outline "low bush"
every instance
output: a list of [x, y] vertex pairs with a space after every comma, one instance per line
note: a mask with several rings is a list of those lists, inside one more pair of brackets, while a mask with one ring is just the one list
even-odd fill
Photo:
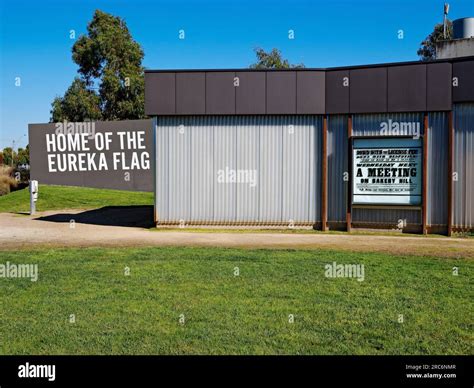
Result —
[[16, 179], [12, 177], [12, 168], [8, 166], [1, 165], [0, 168], [0, 196], [10, 193], [12, 187], [16, 187], [17, 183]]

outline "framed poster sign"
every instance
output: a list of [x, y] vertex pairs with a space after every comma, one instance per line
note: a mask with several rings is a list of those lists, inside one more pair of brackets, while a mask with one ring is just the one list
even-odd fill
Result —
[[352, 203], [364, 205], [420, 205], [422, 198], [422, 165], [423, 155], [421, 139], [405, 138], [357, 138], [353, 140], [352, 159]]

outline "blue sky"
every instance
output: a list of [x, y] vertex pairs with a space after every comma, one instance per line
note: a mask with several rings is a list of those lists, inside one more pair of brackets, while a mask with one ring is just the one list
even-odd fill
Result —
[[[442, 21], [443, 0], [337, 0], [333, 1], [301, 0], [286, 1], [272, 0], [211, 0], [194, 1], [190, 0], [160, 1], [142, 0], [27, 0], [0, 0], [0, 148], [11, 145], [13, 140], [20, 146], [27, 145], [27, 123], [49, 122], [51, 102], [56, 95], [62, 95], [74, 78], [77, 68], [71, 59], [71, 48], [74, 42], [69, 36], [70, 30], [75, 30], [76, 37], [83, 33], [96, 8], [124, 18], [135, 40], [141, 44], [145, 52], [144, 67], [152, 69], [207, 68], [246, 68], [254, 59], [253, 49], [258, 46], [269, 49], [277, 46], [292, 63], [303, 63], [308, 67], [323, 67], [417, 60], [416, 52], [420, 42], [432, 29], [435, 23]], [[449, 18], [474, 16], [474, 0], [452, 0]], [[185, 30], [186, 39], [178, 40], [178, 31]], [[287, 39], [290, 28], [296, 36], [293, 40]], [[21, 78], [21, 86], [14, 86], [17, 76]], [[398, 30], [403, 30], [404, 38], [398, 39]]]

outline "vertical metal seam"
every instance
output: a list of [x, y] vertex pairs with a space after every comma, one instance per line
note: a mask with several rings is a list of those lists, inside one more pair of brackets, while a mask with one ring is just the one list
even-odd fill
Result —
[[170, 138], [169, 140], [171, 130], [170, 125], [171, 124], [169, 120], [168, 121], [167, 129], [168, 151], [168, 170], [167, 179], [168, 183], [167, 186], [168, 193], [167, 197], [167, 211], [168, 219], [170, 219], [170, 196], [171, 192], [170, 179], [170, 170], [169, 172], [170, 167], [171, 159], [170, 161], [171, 155], [170, 149], [171, 145]]
[[428, 136], [429, 128], [428, 115], [425, 111], [424, 116], [424, 125], [423, 148], [423, 156], [422, 179], [422, 232], [425, 236], [428, 233], [427, 228], [428, 227], [427, 223], [428, 187], [428, 141], [429, 137]]
[[463, 188], [462, 192], [463, 214], [463, 221], [462, 226], [468, 226], [468, 221], [467, 217], [468, 213], [468, 193], [467, 195], [469, 185], [466, 178], [469, 170], [468, 165], [466, 158], [469, 153], [468, 150], [468, 146], [467, 142], [468, 138], [468, 132], [463, 129], [462, 136], [462, 140], [463, 154], [464, 158], [462, 160], [463, 171], [464, 171], [462, 184]]
[[454, 151], [453, 153], [454, 141], [453, 111], [448, 112], [448, 174], [448, 216], [447, 220], [448, 226], [448, 236], [452, 236], [453, 218], [453, 178], [453, 159]]
[[258, 171], [257, 169], [258, 175], [258, 186], [257, 207], [257, 221], [260, 221], [260, 217], [261, 193], [262, 186], [261, 177], [261, 172], [260, 168], [261, 162], [260, 157], [261, 159], [260, 144], [261, 128], [261, 124], [259, 124], [258, 127], [257, 148], [257, 161]]
[[[235, 154], [235, 162], [234, 160], [236, 172], [239, 168], [238, 161], [238, 131], [234, 120], [234, 126], [232, 126], [232, 128], [235, 133], [235, 142], [234, 140], [235, 148], [234, 150]], [[235, 206], [234, 221], [239, 219], [238, 212], [238, 189], [239, 185], [237, 183], [235, 186]]]
[[176, 115], [178, 111], [177, 108], [177, 96], [178, 92], [177, 85], [177, 75], [178, 74], [174, 73], [174, 77], [175, 91], [175, 103], [174, 112]]
[[350, 93], [351, 87], [351, 76], [352, 72], [349, 68], [348, 72], [349, 80], [348, 90], [349, 88], [348, 95], [348, 111], [350, 115], [351, 113], [351, 97]]
[[[317, 197], [316, 196], [316, 190], [312, 197], [311, 192], [312, 189], [311, 184], [311, 177], [314, 173], [310, 174], [308, 174], [308, 183], [310, 207], [311, 209], [311, 204], [314, 201], [315, 206], [314, 207], [313, 214], [309, 213], [309, 216], [313, 218], [314, 222], [316, 222], [317, 215], [316, 212]], [[311, 150], [312, 145], [311, 142], [308, 142], [308, 155], [312, 155], [312, 148]], [[315, 127], [313, 124], [310, 131], [315, 134]], [[312, 165], [309, 166], [311, 170], [311, 172], [316, 161], [312, 161]], [[309, 159], [309, 163], [311, 163], [311, 156]], [[317, 179], [314, 176], [313, 179]]]
[[212, 156], [212, 171], [211, 169], [212, 175], [211, 181], [212, 183], [212, 201], [210, 206], [212, 210], [212, 220], [215, 221], [215, 199], [216, 181], [217, 179], [216, 174], [217, 172], [215, 168], [215, 133], [216, 129], [215, 126], [211, 126], [211, 144], [212, 150], [211, 154]]
[[320, 215], [321, 223], [321, 230], [326, 232], [327, 220], [327, 116], [324, 116], [322, 126], [322, 135], [321, 144], [322, 148], [321, 163], [321, 199], [321, 217]]
[[[284, 125], [280, 126], [281, 132], [280, 136], [281, 138], [281, 146], [280, 144], [281, 152], [281, 180], [280, 197], [281, 201], [279, 202], [281, 203], [280, 208], [280, 220], [283, 221], [283, 212], [284, 186], [284, 156], [284, 140], [283, 138], [285, 125], [283, 124]], [[283, 123], [285, 122], [283, 119]]]
[[207, 72], [204, 72], [204, 110], [205, 114], [208, 114], [207, 109]]
[[[192, 160], [193, 156], [192, 149], [192, 134], [193, 130], [189, 130], [189, 135], [187, 138], [188, 141], [186, 145], [186, 148], [188, 148], [189, 156], [190, 154], [189, 161], [189, 195], [189, 211], [188, 216], [190, 222], [193, 218], [193, 213], [192, 202], [193, 194], [192, 196], [193, 190], [192, 167], [193, 165]], [[196, 117], [195, 121], [198, 118]]]
[[295, 109], [294, 111], [297, 116], [298, 113], [298, 72], [295, 72]]
[[156, 153], [157, 143], [156, 138], [157, 132], [158, 118], [159, 117], [155, 116], [152, 121], [153, 125], [152, 124], [153, 130], [153, 148], [152, 146], [153, 152], [153, 184], [154, 202], [153, 200], [154, 205], [154, 209], [153, 213], [154, 217], [154, 223], [156, 228], [157, 218], [157, 191], [156, 193], [157, 186], [156, 181], [157, 183], [157, 179], [156, 175], [158, 170], [157, 169], [157, 162], [156, 164], [157, 152]]
[[264, 93], [265, 95], [265, 114], [266, 116], [268, 112], [267, 105], [267, 71], [265, 71], [265, 89], [264, 87], [265, 93]]
[[425, 63], [424, 68], [425, 66], [425, 96], [424, 101], [425, 99], [425, 112], [429, 111], [428, 110], [428, 67]]
[[351, 228], [352, 222], [352, 208], [351, 204], [352, 200], [352, 154], [352, 141], [353, 119], [353, 115], [349, 114], [348, 117], [347, 142], [348, 142], [347, 146], [348, 150], [347, 155], [348, 153], [348, 173], [349, 177], [347, 189], [347, 202], [346, 217], [347, 231], [351, 233], [352, 226]]

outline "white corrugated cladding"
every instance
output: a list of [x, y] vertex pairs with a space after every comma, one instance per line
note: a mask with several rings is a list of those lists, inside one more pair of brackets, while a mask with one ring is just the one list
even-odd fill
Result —
[[448, 220], [448, 159], [449, 143], [448, 112], [435, 112], [428, 114], [429, 129], [428, 134], [428, 188], [427, 215], [428, 225], [433, 226], [447, 226]]
[[457, 175], [458, 179], [454, 181], [454, 203], [453, 226], [460, 228], [474, 228], [474, 103], [466, 103], [464, 104], [454, 104], [454, 171]]
[[348, 118], [346, 115], [330, 115], [328, 121], [328, 139], [327, 143], [328, 153], [328, 159], [327, 163], [328, 167], [328, 222], [334, 222], [345, 223], [346, 219], [348, 187], [349, 181], [344, 179], [344, 174], [348, 172], [348, 132], [347, 134]]
[[[321, 173], [321, 142], [322, 118], [318, 116], [181, 116], [177, 117], [158, 117], [156, 128], [156, 205], [157, 221], [164, 223], [224, 223], [257, 222], [261, 224], [312, 224], [320, 221]], [[233, 182], [232, 173], [237, 179]]]

